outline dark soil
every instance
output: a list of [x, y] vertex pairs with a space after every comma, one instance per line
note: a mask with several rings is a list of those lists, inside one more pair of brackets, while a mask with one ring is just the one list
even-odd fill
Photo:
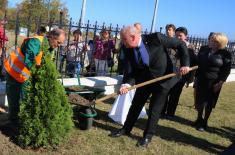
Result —
[[65, 87], [65, 89], [66, 91], [75, 92], [88, 91], [89, 89], [82, 86], [68, 86], [70, 87]]
[[93, 104], [93, 102], [91, 102], [78, 94], [74, 93], [70, 93], [69, 95], [68, 93], [68, 99], [71, 104], [81, 105], [85, 106], [89, 106]]
[[12, 128], [9, 124], [8, 116], [7, 113], [0, 113], [0, 152], [1, 152], [0, 154], [12, 154], [11, 151], [16, 150], [17, 152], [22, 149], [13, 142], [14, 141], [13, 138], [15, 134], [13, 129]]

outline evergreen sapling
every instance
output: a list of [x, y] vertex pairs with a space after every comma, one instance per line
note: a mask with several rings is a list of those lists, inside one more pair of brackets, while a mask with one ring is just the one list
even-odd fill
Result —
[[45, 38], [41, 48], [43, 52], [42, 64], [38, 68], [35, 64], [31, 70], [31, 76], [28, 81], [26, 89], [25, 94], [23, 94], [24, 98], [21, 102], [20, 106], [19, 119], [19, 134], [17, 139], [20, 145], [24, 147], [29, 146], [33, 147], [56, 146], [69, 136], [69, 132], [73, 128], [72, 116], [72, 109], [68, 101], [64, 88], [61, 84], [57, 79], [59, 75], [54, 64], [51, 59], [51, 55], [49, 51], [49, 46], [48, 42]]

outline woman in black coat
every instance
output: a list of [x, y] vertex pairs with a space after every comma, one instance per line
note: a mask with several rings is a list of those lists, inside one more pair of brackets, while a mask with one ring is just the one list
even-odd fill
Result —
[[[214, 33], [211, 40], [209, 42], [209, 47], [205, 48], [201, 48], [199, 53], [198, 54], [198, 69], [196, 75], [197, 82], [196, 93], [196, 107], [198, 112], [198, 116], [196, 122], [196, 129], [200, 131], [204, 131], [204, 130], [207, 126], [207, 122], [212, 110], [215, 106], [221, 89], [223, 84], [226, 80], [229, 74], [230, 74], [231, 66], [231, 53], [226, 50], [226, 46], [228, 42], [228, 39], [224, 34], [220, 33]], [[203, 112], [205, 109], [205, 115], [203, 119]]]

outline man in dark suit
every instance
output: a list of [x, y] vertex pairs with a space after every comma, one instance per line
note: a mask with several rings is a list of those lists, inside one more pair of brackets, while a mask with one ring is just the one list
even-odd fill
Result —
[[[182, 91], [184, 86], [188, 87], [189, 84], [193, 82], [195, 73], [195, 71], [193, 71], [188, 74], [181, 77], [181, 78], [170, 90], [164, 107], [161, 115], [166, 118], [170, 119], [174, 117]], [[187, 41], [187, 37], [188, 33], [187, 29], [184, 27], [178, 27], [175, 31], [175, 37], [186, 43], [187, 46], [190, 59], [190, 66], [196, 66], [197, 64], [197, 57], [194, 50], [194, 46]], [[177, 56], [177, 51], [176, 54]]]
[[[134, 26], [126, 26], [121, 31], [121, 38], [125, 47], [123, 50], [124, 55], [123, 59], [124, 67], [124, 72], [123, 83], [120, 88], [120, 94], [124, 94], [128, 92], [128, 86], [144, 82], [148, 80], [168, 74], [174, 72], [175, 68], [166, 52], [166, 48], [176, 48], [179, 52], [181, 63], [180, 74], [184, 75], [189, 72], [189, 58], [187, 48], [185, 44], [181, 41], [177, 39], [173, 38], [169, 38], [159, 33], [155, 33], [141, 36], [140, 34]], [[164, 105], [166, 97], [170, 88], [177, 82], [178, 78], [173, 78], [166, 80], [138, 88], [137, 89], [127, 116], [124, 126], [120, 129], [110, 134], [111, 137], [118, 137], [124, 135], [129, 135], [139, 115], [149, 96], [152, 95], [150, 100], [149, 109], [149, 114], [147, 124], [144, 132], [143, 137], [137, 144], [137, 146], [142, 147], [146, 147], [151, 141], [152, 137], [155, 133], [157, 123], [159, 119], [160, 114]]]

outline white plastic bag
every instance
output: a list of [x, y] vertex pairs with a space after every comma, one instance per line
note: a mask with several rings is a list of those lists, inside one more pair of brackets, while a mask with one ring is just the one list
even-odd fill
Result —
[[[130, 107], [135, 93], [135, 90], [132, 90], [127, 93], [128, 94], [118, 95], [118, 96], [114, 102], [113, 106], [111, 110], [108, 115], [108, 116], [116, 122], [122, 124], [123, 126], [125, 121]], [[146, 111], [144, 106], [139, 116], [139, 118], [142, 118], [146, 116]]]

